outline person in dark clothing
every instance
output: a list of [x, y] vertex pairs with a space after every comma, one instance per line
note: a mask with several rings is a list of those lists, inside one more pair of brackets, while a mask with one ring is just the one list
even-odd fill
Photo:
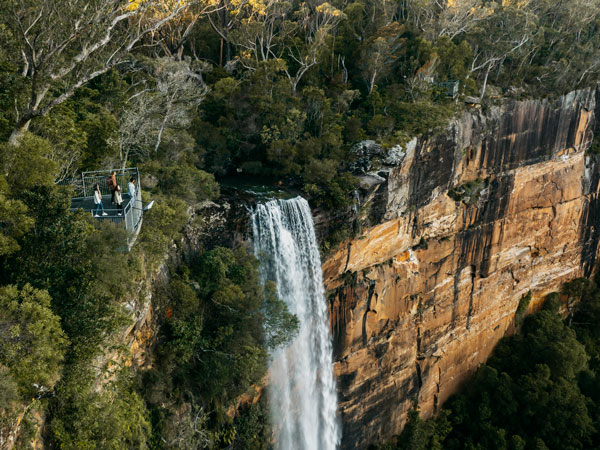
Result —
[[115, 204], [115, 194], [117, 186], [116, 177], [116, 171], [113, 171], [109, 177], [107, 179], [107, 185], [111, 192], [111, 204]]

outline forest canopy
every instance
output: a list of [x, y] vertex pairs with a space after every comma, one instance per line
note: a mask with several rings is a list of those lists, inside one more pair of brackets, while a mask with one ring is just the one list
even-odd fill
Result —
[[79, 170], [147, 163], [157, 160], [185, 165], [222, 177], [233, 173], [264, 177], [303, 189], [317, 205], [344, 206], [355, 182], [348, 172], [352, 144], [369, 137], [387, 145], [402, 144], [414, 136], [443, 127], [458, 109], [438, 83], [460, 81], [459, 94], [491, 101], [499, 96], [550, 96], [593, 84], [600, 69], [598, 24], [600, 5], [596, 0], [494, 2], [486, 0], [428, 1], [290, 1], [268, 0], [129, 1], [119, 0], [76, 1], [61, 5], [51, 1], [8, 0], [0, 15], [1, 64], [0, 137], [14, 143], [27, 129], [51, 144], [45, 156], [56, 164], [56, 178], [71, 176]]
[[[162, 287], [159, 346], [155, 367], [142, 378], [130, 367], [122, 367], [112, 357], [126, 351], [118, 342], [123, 330], [131, 325], [131, 302], [144, 278], [154, 274], [190, 219], [190, 210], [215, 200], [231, 178], [272, 183], [303, 193], [313, 204], [335, 212], [349, 207], [356, 184], [353, 145], [370, 138], [385, 147], [405, 144], [414, 137], [440, 130], [464, 108], [465, 97], [485, 108], [507, 97], [519, 98], [555, 96], [596, 83], [600, 69], [600, 0], [444, 0], [309, 0], [3, 0], [0, 17], [0, 443], [21, 426], [17, 445], [23, 447], [36, 438], [36, 423], [45, 418], [44, 441], [55, 448], [144, 448], [185, 447], [185, 442], [224, 448], [264, 448], [269, 442], [263, 405], [250, 405], [237, 415], [228, 414], [240, 394], [251, 391], [265, 374], [268, 348], [286, 341], [298, 325], [269, 286], [258, 283], [257, 261], [242, 249], [204, 248], [179, 267], [163, 267], [172, 280]], [[108, 224], [100, 226], [83, 211], [70, 211], [70, 180], [82, 171], [139, 166], [144, 198], [158, 201], [145, 217], [142, 231], [130, 254], [119, 251], [124, 231]], [[561, 387], [564, 402], [574, 400], [580, 409], [580, 442], [595, 442], [596, 409], [590, 398], [594, 352], [577, 329], [578, 349], [561, 380], [540, 364], [524, 375], [493, 361], [478, 377], [514, 387], [514, 379], [527, 379], [535, 393]], [[574, 343], [573, 333], [548, 312], [523, 324], [536, 335], [560, 330], [560, 338]], [[521, 431], [502, 435], [505, 425], [486, 424], [493, 438], [512, 440], [514, 448], [523, 448]], [[489, 400], [479, 391], [465, 396], [489, 412]], [[446, 82], [459, 84], [457, 97], [447, 96]], [[539, 435], [549, 445], [553, 436]], [[465, 432], [455, 424], [453, 433]]]

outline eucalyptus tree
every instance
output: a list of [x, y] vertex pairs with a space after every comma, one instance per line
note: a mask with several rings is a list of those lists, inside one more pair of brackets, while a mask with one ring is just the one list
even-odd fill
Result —
[[39, 398], [52, 392], [61, 374], [66, 344], [66, 338], [60, 326], [60, 318], [52, 312], [50, 305], [51, 301], [47, 291], [34, 289], [28, 283], [20, 289], [13, 285], [0, 286], [0, 448], [9, 450], [13, 448], [23, 423], [23, 418], [31, 408], [35, 408]]
[[551, 86], [556, 89], [565, 90], [594, 80], [600, 72], [600, 59], [598, 50], [600, 46], [600, 37], [597, 31], [600, 18], [600, 2], [596, 0], [577, 0], [553, 2], [546, 0], [542, 0], [538, 2], [531, 2], [530, 6], [539, 19], [540, 39], [534, 59], [543, 69], [535, 78], [543, 86]]
[[480, 91], [480, 99], [485, 96], [489, 75], [494, 70], [500, 71], [505, 61], [510, 58], [517, 60], [529, 54], [528, 48], [533, 44], [535, 36], [538, 30], [537, 23], [537, 16], [530, 10], [520, 6], [492, 4], [494, 9], [486, 18], [478, 23], [465, 37], [473, 49], [473, 59], [471, 65], [470, 72], [476, 75], [484, 74]]
[[[202, 77], [202, 71], [207, 69], [200, 61], [192, 62], [188, 60], [176, 61], [169, 57], [165, 57], [150, 62], [145, 87], [137, 92], [131, 95], [120, 116], [120, 122], [117, 142], [120, 152], [121, 165], [125, 167], [131, 152], [143, 159], [147, 159], [152, 155], [157, 153], [167, 130], [183, 130], [189, 126], [194, 112], [206, 95], [207, 89]], [[176, 159], [176, 155], [169, 155], [171, 159]]]
[[376, 83], [383, 76], [388, 73], [397, 58], [397, 53], [405, 40], [401, 37], [405, 27], [393, 21], [391, 24], [381, 28], [364, 43], [361, 55], [361, 64], [362, 74], [367, 86], [369, 94], [373, 91]]
[[287, 1], [273, 0], [222, 0], [218, 3], [221, 8], [209, 13], [208, 17], [213, 28], [223, 40], [235, 46], [239, 50], [235, 62], [241, 64], [246, 70], [255, 70], [258, 64], [269, 61], [280, 56], [276, 52], [277, 44], [285, 39], [286, 35], [294, 31], [294, 26], [288, 18], [292, 11], [292, 3]]
[[321, 62], [323, 51], [334, 42], [332, 37], [339, 23], [346, 18], [344, 13], [327, 2], [320, 1], [312, 2], [298, 2], [274, 0], [224, 0], [219, 4], [223, 7], [208, 15], [211, 24], [219, 36], [237, 49], [237, 54], [233, 62], [237, 63], [247, 70], [254, 71], [261, 64], [277, 59], [286, 61], [284, 70], [290, 82], [291, 90], [295, 93], [299, 82], [310, 69]]
[[304, 3], [297, 12], [298, 19], [296, 23], [301, 30], [298, 36], [289, 40], [284, 54], [290, 58], [292, 64], [296, 66], [295, 74], [290, 70], [285, 70], [290, 81], [294, 94], [299, 82], [309, 69], [321, 62], [323, 52], [328, 46], [332, 45], [331, 38], [339, 23], [346, 18], [345, 14], [330, 4], [326, 2], [314, 6]]
[[448, 2], [442, 9], [441, 7], [436, 19], [436, 26], [433, 28], [436, 34], [434, 37], [439, 37], [446, 36], [453, 39], [474, 29], [479, 23], [483, 21], [493, 13], [493, 5], [483, 0], [458, 0], [460, 1]]
[[22, 80], [22, 94], [15, 96], [15, 110], [14, 125], [10, 140], [14, 144], [28, 127], [32, 119], [43, 115], [72, 96], [80, 87], [114, 67], [127, 61], [132, 50], [141, 43], [151, 43], [157, 32], [167, 23], [187, 10], [190, 4], [187, 0], [164, 1], [160, 0], [72, 0], [57, 2], [53, 0], [6, 0], [0, 10], [0, 23], [3, 31], [0, 35], [4, 45], [12, 49], [6, 55]]
[[51, 309], [51, 299], [47, 291], [35, 289], [27, 283], [21, 290], [13, 285], [0, 287], [0, 328], [2, 332], [0, 339], [0, 364], [8, 368], [22, 395], [26, 398], [42, 394], [51, 390], [59, 378], [67, 342], [66, 337], [60, 325], [59, 317], [54, 314]]
[[399, 0], [399, 18], [411, 24], [420, 30], [424, 30], [434, 23], [439, 12], [440, 8], [443, 4], [435, 0]]

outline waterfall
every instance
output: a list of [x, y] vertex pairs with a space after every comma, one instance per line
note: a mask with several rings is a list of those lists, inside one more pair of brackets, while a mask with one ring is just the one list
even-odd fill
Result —
[[340, 427], [336, 418], [337, 400], [332, 357], [332, 339], [330, 334], [327, 307], [323, 286], [321, 263], [310, 209], [305, 199], [299, 197], [289, 200], [274, 200], [258, 205], [252, 214], [252, 223], [255, 254], [262, 259], [261, 274], [263, 280], [272, 280], [276, 283], [278, 295], [298, 318], [300, 325], [298, 335], [288, 347], [277, 350], [272, 355], [269, 371], [270, 376], [268, 392], [272, 418], [277, 436], [276, 446], [277, 450], [335, 450], [340, 442]]

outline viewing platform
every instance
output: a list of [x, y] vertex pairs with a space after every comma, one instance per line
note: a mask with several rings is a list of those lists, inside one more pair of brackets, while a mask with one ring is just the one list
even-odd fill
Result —
[[[100, 222], [109, 221], [123, 227], [127, 230], [127, 245], [129, 250], [133, 245], [141, 228], [143, 211], [140, 186], [139, 172], [137, 168], [129, 168], [125, 169], [112, 169], [97, 171], [82, 172], [81, 177], [69, 179], [63, 184], [71, 184], [75, 189], [75, 196], [71, 199], [70, 211], [81, 209], [87, 212]], [[121, 186], [122, 204], [121, 210], [111, 202], [112, 195], [107, 180], [113, 171], [116, 172], [117, 185]], [[94, 201], [94, 190], [96, 185], [99, 185], [102, 196], [102, 204], [105, 215], [94, 215], [96, 205]], [[133, 198], [128, 192], [128, 183], [132, 177], [135, 181], [135, 194]]]

